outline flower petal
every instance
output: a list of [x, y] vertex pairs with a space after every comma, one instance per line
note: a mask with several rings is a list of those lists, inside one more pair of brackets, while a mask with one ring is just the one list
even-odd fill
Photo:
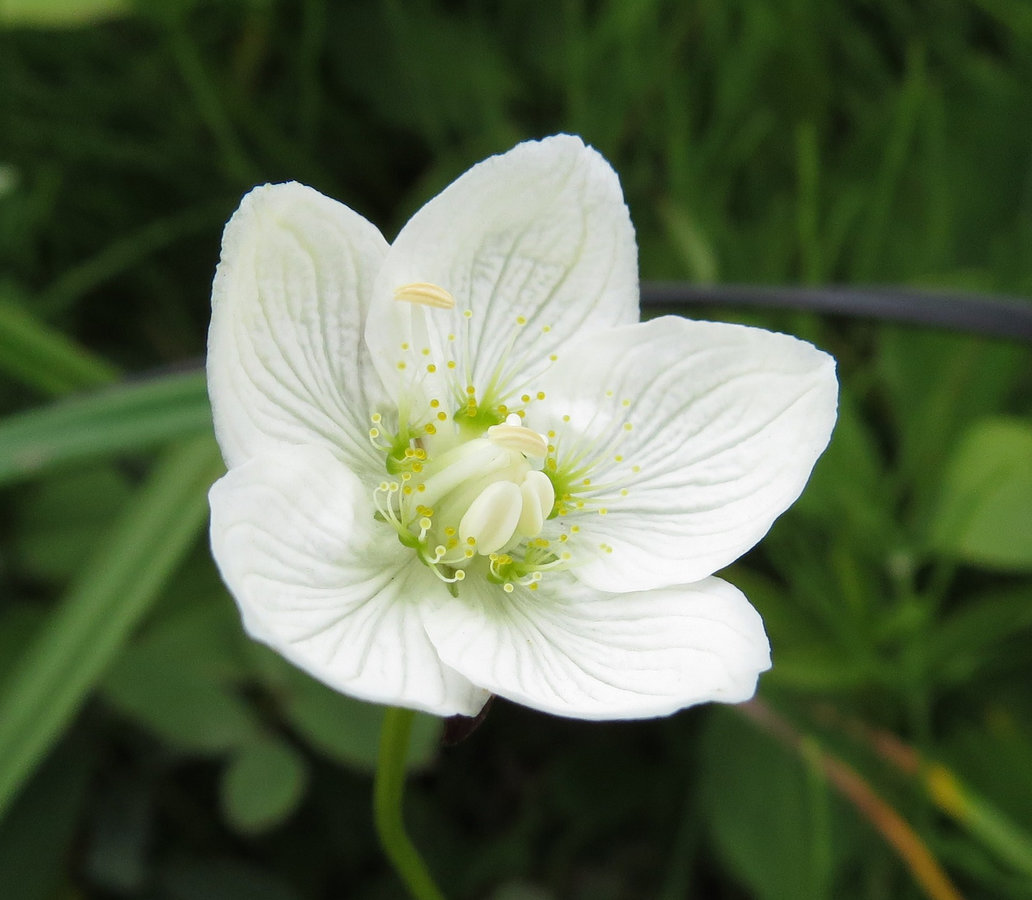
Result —
[[367, 299], [387, 246], [377, 229], [350, 209], [303, 185], [293, 183], [258, 187], [246, 195], [224, 231], [221, 261], [214, 281], [208, 359], [209, 388], [217, 437], [229, 467], [277, 446], [315, 443], [329, 448], [357, 471], [376, 463], [368, 438], [369, 414], [382, 389], [368, 358], [362, 335]]
[[814, 464], [827, 444], [836, 417], [837, 387], [833, 358], [798, 339], [754, 328], [666, 317], [582, 340], [568, 350], [547, 376], [546, 399], [532, 406], [525, 424], [541, 432], [557, 432], [558, 469], [568, 471], [567, 517], [550, 522], [553, 529], [576, 524], [580, 533], [567, 545], [580, 564], [573, 569], [578, 578], [603, 590], [632, 591], [696, 581], [722, 568], [755, 544], [801, 492]]
[[448, 598], [427, 617], [427, 631], [445, 662], [476, 683], [517, 702], [554, 714], [586, 719], [633, 719], [665, 715], [687, 706], [706, 701], [740, 702], [754, 695], [758, 674], [770, 667], [769, 648], [760, 617], [737, 588], [715, 577], [693, 584], [646, 592], [617, 594], [599, 593], [567, 576], [548, 576], [536, 592], [519, 587], [509, 595], [487, 582], [464, 582], [457, 598]]
[[[377, 282], [366, 336], [385, 382], [398, 378], [400, 362], [408, 384], [413, 370], [423, 373], [429, 363], [441, 374], [427, 381], [430, 392], [446, 390], [433, 384], [449, 374], [448, 360], [458, 361], [450, 375], [461, 391], [471, 382], [483, 393], [496, 375], [501, 385], [493, 394], [500, 401], [521, 388], [548, 364], [548, 356], [574, 335], [638, 320], [637, 252], [633, 229], [616, 174], [601, 156], [574, 136], [560, 135], [537, 142], [527, 142], [475, 166], [418, 211], [395, 240]], [[393, 300], [397, 288], [426, 282], [444, 288], [457, 302], [452, 310]]]
[[370, 497], [354, 475], [328, 451], [314, 447], [296, 447], [288, 453], [262, 455], [232, 469], [210, 489], [212, 549], [222, 575], [239, 605], [247, 632], [329, 686], [365, 700], [407, 706], [442, 715], [477, 713], [488, 696], [441, 662], [424, 630], [422, 608], [436, 594], [448, 595], [445, 587], [400, 544], [389, 525], [375, 521]]

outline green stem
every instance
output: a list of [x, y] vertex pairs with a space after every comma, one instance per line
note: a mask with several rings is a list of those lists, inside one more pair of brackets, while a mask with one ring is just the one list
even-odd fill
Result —
[[385, 712], [380, 741], [378, 763], [374, 784], [374, 822], [380, 842], [389, 860], [415, 900], [444, 900], [444, 896], [433, 880], [426, 865], [405, 832], [402, 815], [402, 806], [409, 739], [414, 712], [408, 709], [388, 707]]

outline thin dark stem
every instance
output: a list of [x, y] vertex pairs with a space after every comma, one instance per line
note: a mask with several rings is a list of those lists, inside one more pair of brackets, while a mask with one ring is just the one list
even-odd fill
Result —
[[641, 287], [642, 306], [647, 309], [665, 308], [680, 311], [685, 307], [703, 306], [795, 310], [947, 329], [1032, 343], [1032, 301], [984, 295], [925, 291], [896, 287], [855, 287], [833, 286], [820, 288], [746, 285], [696, 285], [680, 282], [644, 282]]

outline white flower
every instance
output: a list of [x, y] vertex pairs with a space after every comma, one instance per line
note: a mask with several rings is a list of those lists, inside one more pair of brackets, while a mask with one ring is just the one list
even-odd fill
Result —
[[491, 692], [552, 713], [589, 719], [656, 717], [705, 700], [740, 701], [751, 696], [770, 655], [760, 618], [737, 589], [711, 575], [750, 548], [801, 491], [834, 423], [837, 389], [832, 358], [795, 338], [751, 328], [666, 317], [639, 324], [636, 242], [617, 178], [603, 158], [572, 136], [522, 144], [473, 168], [417, 213], [390, 247], [372, 225], [348, 208], [298, 183], [264, 186], [248, 194], [226, 228], [214, 290], [207, 370], [216, 431], [229, 472], [210, 490], [213, 552], [250, 633], [325, 683], [360, 698], [443, 714], [476, 714]]

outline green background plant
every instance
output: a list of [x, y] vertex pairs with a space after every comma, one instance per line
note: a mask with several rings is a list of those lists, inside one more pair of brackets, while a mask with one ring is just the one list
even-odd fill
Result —
[[[220, 227], [247, 189], [260, 182], [299, 179], [351, 205], [392, 235], [417, 207], [472, 163], [527, 137], [573, 131], [600, 149], [620, 174], [638, 233], [643, 278], [770, 284], [872, 283], [1032, 295], [1032, 12], [1023, 0], [820, 2], [816, 0], [559, 0], [547, 3], [408, 0], [64, 3], [0, 0], [0, 797], [0, 896], [20, 900], [78, 897], [159, 900], [374, 900], [400, 894], [371, 828], [371, 779], [382, 712], [322, 688], [248, 640], [206, 553], [203, 491], [218, 471], [200, 369]], [[791, 313], [761, 315], [722, 308], [692, 312], [796, 332], [837, 355], [843, 384], [840, 425], [803, 498], [728, 576], [754, 599], [767, 621], [776, 660], [750, 710], [694, 709], [657, 722], [603, 725], [562, 721], [500, 702], [468, 741], [442, 750], [438, 722], [415, 719], [408, 827], [450, 898], [865, 900], [948, 896], [935, 870], [964, 898], [1032, 898], [1032, 352], [1015, 342]]]

